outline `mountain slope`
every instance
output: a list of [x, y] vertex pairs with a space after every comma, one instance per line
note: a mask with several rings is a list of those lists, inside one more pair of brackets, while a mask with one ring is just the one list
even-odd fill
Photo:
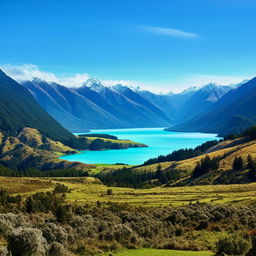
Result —
[[26, 88], [25, 88], [9, 77], [3, 72], [0, 69], [0, 99], [1, 97], [0, 106], [0, 129], [4, 134], [9, 135], [16, 136], [18, 131], [26, 127], [34, 128], [38, 130], [43, 134], [47, 136], [52, 139], [67, 142], [74, 136], [64, 128], [40, 107]]
[[224, 96], [227, 92], [231, 90], [231, 87], [227, 86], [219, 86], [215, 84], [208, 84], [197, 90], [191, 91], [183, 95], [187, 96], [190, 95], [179, 108], [179, 112], [176, 117], [176, 121], [177, 123], [182, 122], [184, 122], [184, 120], [188, 120], [203, 112], [207, 111], [208, 108]]
[[136, 101], [139, 99], [133, 100], [119, 92], [113, 89], [106, 87], [99, 83], [94, 82], [89, 84], [90, 88], [95, 91], [99, 94], [113, 106], [119, 114], [119, 117], [126, 120], [130, 123], [130, 127], [155, 127], [170, 125], [170, 121], [165, 119], [160, 116], [156, 114], [150, 109], [142, 103]]
[[149, 91], [143, 90], [135, 90], [137, 91], [135, 92], [148, 101], [152, 104], [153, 104], [157, 107], [164, 113], [172, 120], [173, 123], [175, 115], [175, 114], [177, 111], [176, 107], [174, 107], [173, 102], [172, 98], [171, 100], [172, 95], [162, 95], [153, 93]]
[[[248, 128], [251, 124], [255, 123], [256, 111], [255, 105], [256, 99], [256, 78], [255, 78], [237, 88], [232, 90], [225, 95], [208, 109], [207, 113], [202, 113], [188, 121], [174, 127], [170, 128], [170, 130], [177, 131], [192, 131], [211, 132], [218, 133], [221, 135], [226, 135], [234, 132], [233, 130], [235, 124], [237, 126], [235, 130], [236, 133]], [[238, 123], [238, 118], [234, 123], [234, 118], [238, 116], [240, 115]], [[239, 128], [237, 125], [240, 123]]]
[[100, 82], [93, 79], [89, 80], [85, 85], [79, 88], [67, 88], [61, 85], [54, 83], [48, 83], [35, 78], [33, 81], [26, 81], [22, 83], [31, 93], [43, 109], [45, 110], [64, 126], [68, 129], [74, 132], [84, 132], [89, 129], [110, 128], [126, 128], [147, 127], [168, 126], [172, 124], [172, 120], [156, 106], [143, 98], [132, 91], [127, 97], [124, 93], [120, 93], [112, 89], [103, 86]]
[[148, 109], [152, 112], [152, 116], [154, 114], [160, 117], [164, 120], [165, 120], [169, 123], [172, 123], [173, 121], [170, 117], [166, 115], [167, 114], [151, 102], [140, 95], [136, 92], [130, 89], [129, 87], [125, 86], [118, 84], [120, 85], [116, 85], [112, 88], [121, 94], [125, 96], [134, 102], [143, 106]]
[[22, 83], [30, 91], [41, 106], [43, 108], [64, 126], [68, 129], [74, 132], [83, 132], [87, 131], [89, 127], [92, 128], [113, 127], [111, 126], [115, 125], [119, 128], [122, 124], [119, 120], [110, 113], [106, 111], [96, 104], [74, 90], [60, 85], [55, 83], [50, 84], [43, 81], [37, 80], [33, 80], [32, 82], [28, 81]]

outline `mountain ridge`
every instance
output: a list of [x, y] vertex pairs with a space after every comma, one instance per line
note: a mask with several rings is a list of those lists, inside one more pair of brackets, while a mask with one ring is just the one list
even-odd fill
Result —
[[227, 135], [232, 132], [232, 127], [228, 126], [227, 128], [227, 123], [234, 123], [231, 119], [240, 116], [240, 122], [242, 118], [243, 119], [248, 121], [248, 126], [236, 127], [236, 132], [240, 132], [244, 129], [249, 127], [251, 124], [255, 123], [256, 111], [254, 106], [256, 101], [256, 78], [254, 78], [249, 81], [241, 85], [237, 88], [232, 89], [226, 94], [218, 101], [209, 108], [207, 112], [200, 114], [194, 118], [168, 129], [168, 130], [179, 131], [192, 131], [211, 132], [218, 133], [223, 136]]

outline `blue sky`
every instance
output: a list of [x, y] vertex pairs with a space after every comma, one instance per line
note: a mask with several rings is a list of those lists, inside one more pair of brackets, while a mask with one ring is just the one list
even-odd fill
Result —
[[[0, 47], [1, 51], [0, 66], [10, 69], [12, 64], [16, 69], [30, 67], [35, 72], [53, 72], [58, 77], [69, 79], [76, 76], [81, 80], [88, 74], [110, 84], [120, 80], [128, 84], [141, 85], [145, 88], [166, 91], [172, 90], [177, 91], [193, 85], [200, 85], [209, 81], [223, 83], [236, 82], [256, 75], [256, 1], [252, 0], [82, 0], [0, 0], [0, 24], [1, 30]], [[21, 64], [32, 64], [37, 66], [25, 65]]]

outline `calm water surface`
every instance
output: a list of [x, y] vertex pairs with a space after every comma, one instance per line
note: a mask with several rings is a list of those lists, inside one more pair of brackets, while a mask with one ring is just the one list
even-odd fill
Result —
[[167, 154], [175, 150], [183, 148], [193, 148], [207, 141], [215, 139], [219, 139], [216, 134], [196, 133], [170, 132], [162, 130], [165, 128], [139, 128], [137, 129], [114, 129], [96, 130], [92, 130], [91, 133], [104, 133], [117, 136], [120, 139], [128, 139], [148, 145], [148, 148], [133, 148], [117, 150], [93, 151], [83, 151], [79, 154], [63, 156], [60, 158], [71, 161], [77, 161], [92, 164], [109, 164], [122, 163], [134, 165], [141, 164], [145, 161], [151, 158]]

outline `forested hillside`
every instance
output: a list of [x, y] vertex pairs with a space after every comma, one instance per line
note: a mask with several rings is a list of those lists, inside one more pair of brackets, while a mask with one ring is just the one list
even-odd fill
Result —
[[0, 104], [0, 129], [4, 134], [9, 135], [16, 136], [17, 132], [23, 128], [28, 127], [34, 128], [39, 130], [43, 134], [55, 140], [61, 141], [67, 144], [73, 136], [71, 133], [64, 128], [48, 114], [42, 109], [28, 91], [28, 90], [9, 77], [3, 72], [0, 69], [0, 95], [1, 99]]

